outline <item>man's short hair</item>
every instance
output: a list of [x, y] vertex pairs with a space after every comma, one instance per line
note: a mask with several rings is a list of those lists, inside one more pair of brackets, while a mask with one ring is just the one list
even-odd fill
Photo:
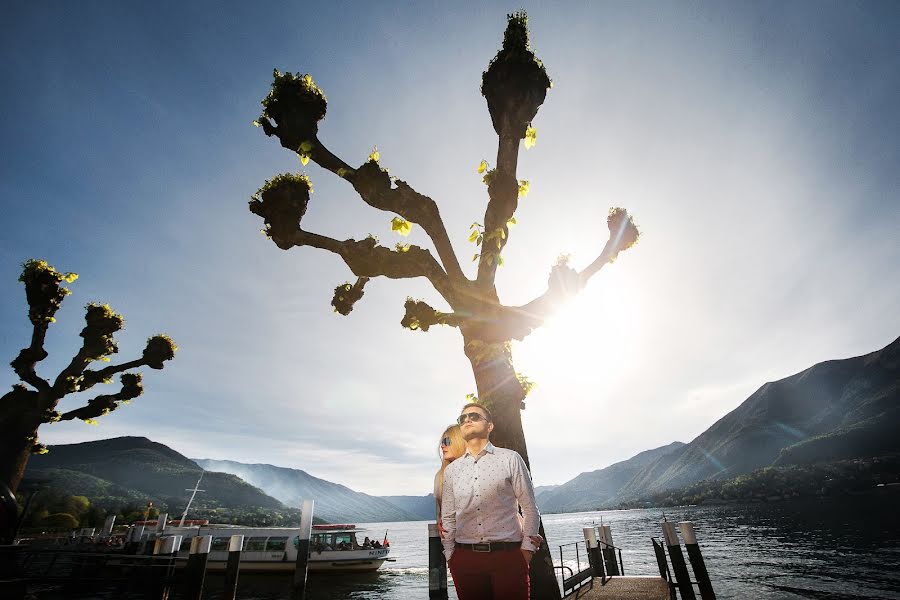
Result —
[[485, 406], [482, 404], [473, 402], [468, 404], [463, 407], [461, 412], [465, 412], [466, 409], [474, 407], [480, 409], [485, 412], [488, 422], [493, 422], [492, 412]]

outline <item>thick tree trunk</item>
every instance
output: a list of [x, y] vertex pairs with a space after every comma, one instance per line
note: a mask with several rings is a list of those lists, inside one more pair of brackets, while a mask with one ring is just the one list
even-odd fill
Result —
[[6, 484], [14, 494], [23, 477], [25, 470], [37, 433], [37, 427], [29, 428], [18, 423], [11, 423], [7, 420], [0, 418], [0, 471], [0, 480]]
[[[521, 417], [521, 412], [525, 394], [513, 368], [511, 352], [508, 345], [498, 345], [485, 356], [484, 348], [471, 345], [467, 342], [479, 339], [476, 332], [463, 332], [466, 343], [466, 353], [472, 364], [476, 382], [479, 400], [487, 404], [494, 417], [494, 429], [491, 435], [491, 442], [497, 446], [514, 450], [520, 454], [530, 468]], [[544, 528], [541, 522], [540, 533], [546, 541], [535, 554], [531, 564], [531, 600], [555, 600], [561, 597]]]

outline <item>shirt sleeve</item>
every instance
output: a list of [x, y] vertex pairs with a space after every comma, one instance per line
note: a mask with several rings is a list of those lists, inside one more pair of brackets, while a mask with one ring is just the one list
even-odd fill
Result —
[[444, 472], [443, 488], [441, 498], [441, 513], [440, 517], [444, 531], [444, 536], [442, 540], [445, 557], [449, 561], [452, 555], [455, 546], [456, 520], [456, 515], [455, 500], [453, 492], [453, 469], [447, 468]]
[[540, 523], [540, 514], [536, 504], [533, 486], [529, 472], [521, 456], [515, 452], [512, 467], [512, 478], [513, 488], [518, 502], [521, 507], [524, 518], [522, 549], [534, 552], [536, 548], [529, 537], [538, 534]]

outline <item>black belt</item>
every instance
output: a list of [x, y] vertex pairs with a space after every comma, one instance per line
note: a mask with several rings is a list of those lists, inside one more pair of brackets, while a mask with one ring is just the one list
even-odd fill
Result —
[[472, 544], [462, 543], [455, 543], [456, 547], [474, 551], [475, 552], [491, 552], [508, 550], [521, 549], [521, 542], [486, 542], [484, 543], [476, 543]]

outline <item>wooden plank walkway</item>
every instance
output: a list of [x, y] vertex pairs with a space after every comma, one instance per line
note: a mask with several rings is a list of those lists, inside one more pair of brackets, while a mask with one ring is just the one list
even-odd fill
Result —
[[617, 576], [609, 579], [605, 585], [601, 585], [600, 579], [595, 577], [591, 589], [581, 588], [580, 593], [574, 592], [564, 598], [568, 599], [574, 599], [577, 593], [579, 600], [669, 600], [668, 584], [660, 576]]

